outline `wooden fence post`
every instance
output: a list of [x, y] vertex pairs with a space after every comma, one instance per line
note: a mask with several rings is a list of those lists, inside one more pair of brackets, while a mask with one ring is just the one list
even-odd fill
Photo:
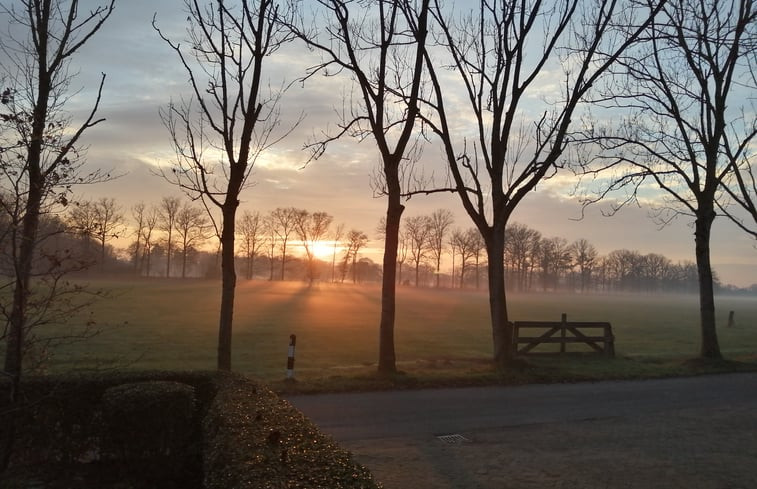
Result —
[[566, 313], [562, 313], [561, 318], [561, 337], [562, 339], [560, 349], [560, 353], [565, 353], [566, 351], [566, 344], [565, 340], [566, 336], [567, 320], [567, 315]]

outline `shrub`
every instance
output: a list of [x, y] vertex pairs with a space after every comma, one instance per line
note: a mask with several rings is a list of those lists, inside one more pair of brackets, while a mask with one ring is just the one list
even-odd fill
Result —
[[150, 381], [123, 384], [108, 388], [102, 396], [103, 436], [103, 454], [110, 457], [125, 460], [161, 459], [185, 454], [191, 447], [192, 442], [196, 439], [197, 425], [195, 417], [196, 401], [194, 388], [189, 385], [172, 381]]
[[206, 489], [248, 488], [265, 489], [281, 488], [336, 489], [375, 489], [379, 487], [368, 470], [355, 462], [350, 453], [342, 449], [330, 438], [321, 433], [314, 424], [287, 402], [282, 400], [267, 388], [241, 376], [225, 375], [218, 378], [218, 392], [203, 423], [205, 445], [203, 451]]
[[[0, 487], [20, 481], [21, 487], [31, 487], [23, 480], [55, 480], [59, 487], [66, 487], [65, 477], [72, 477], [72, 487], [142, 487], [187, 488], [200, 487], [202, 478], [207, 489], [279, 488], [338, 489], [378, 489], [369, 471], [352, 460], [351, 455], [322, 433], [302, 414], [267, 388], [241, 376], [231, 374], [167, 372], [141, 372], [82, 377], [75, 376], [27, 378], [24, 384], [24, 403], [14, 408], [19, 427], [12, 464], [17, 477], [0, 475]], [[98, 466], [100, 480], [83, 483], [80, 476], [71, 476], [78, 464], [89, 475]], [[104, 461], [99, 459], [100, 454], [118, 458]], [[8, 393], [0, 382], [0, 399]], [[114, 462], [120, 470], [110, 474]], [[109, 486], [105, 479], [116, 481]]]

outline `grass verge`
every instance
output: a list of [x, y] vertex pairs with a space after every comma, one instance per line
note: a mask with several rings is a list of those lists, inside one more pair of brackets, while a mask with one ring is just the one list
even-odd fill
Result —
[[269, 387], [280, 395], [311, 394], [341, 392], [504, 385], [520, 385], [538, 383], [566, 383], [617, 380], [636, 380], [757, 371], [757, 355], [753, 355], [721, 360], [706, 360], [677, 357], [622, 357], [608, 358], [591, 354], [569, 354], [562, 356], [541, 356], [519, 361], [517, 366], [502, 371], [493, 367], [490, 361], [475, 359], [448, 359], [426, 360], [400, 365], [400, 370], [394, 375], [379, 375], [374, 366], [357, 367], [329, 376], [307, 376], [293, 380], [268, 381]]

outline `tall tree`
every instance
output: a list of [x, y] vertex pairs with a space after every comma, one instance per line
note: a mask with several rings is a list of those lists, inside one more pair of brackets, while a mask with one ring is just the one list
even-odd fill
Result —
[[245, 210], [242, 215], [238, 227], [241, 238], [241, 250], [247, 260], [245, 277], [249, 280], [253, 278], [254, 272], [255, 257], [259, 254], [259, 248], [263, 245], [265, 238], [265, 218], [257, 211], [252, 212]]
[[296, 231], [304, 249], [307, 261], [306, 270], [307, 279], [311, 285], [317, 277], [315, 260], [316, 260], [315, 252], [318, 245], [326, 236], [334, 217], [323, 211], [311, 213], [304, 210], [297, 215], [296, 224]]
[[144, 219], [144, 226], [141, 231], [142, 235], [142, 240], [144, 249], [142, 253], [142, 262], [140, 265], [140, 269], [142, 269], [145, 276], [149, 277], [152, 269], [151, 263], [156, 240], [155, 232], [158, 227], [160, 216], [158, 208], [152, 205], [146, 212], [147, 212]]
[[102, 272], [104, 270], [106, 258], [106, 246], [107, 242], [118, 238], [121, 234], [124, 228], [124, 218], [122, 210], [114, 198], [103, 197], [94, 201], [94, 213], [96, 221], [95, 237], [99, 243], [100, 247], [100, 267]]
[[741, 100], [751, 99], [755, 89], [755, 48], [757, 41], [757, 12], [753, 0], [669, 0], [643, 40], [614, 66], [612, 82], [601, 101], [617, 119], [619, 109], [626, 114], [618, 127], [596, 127], [587, 129], [588, 141], [599, 144], [602, 151], [593, 170], [608, 173], [613, 183], [602, 192], [603, 196], [616, 191], [631, 192], [623, 196], [621, 204], [638, 200], [643, 185], [650, 181], [662, 190], [664, 196], [657, 216], [664, 224], [681, 215], [693, 218], [695, 252], [699, 281], [700, 323], [700, 357], [718, 359], [721, 355], [716, 327], [713, 276], [710, 253], [712, 225], [717, 215], [719, 196], [733, 174], [734, 167], [748, 157], [750, 146], [757, 132], [757, 119], [753, 105], [746, 110]]
[[142, 245], [143, 247], [142, 237], [143, 231], [145, 227], [146, 213], [147, 208], [144, 202], [140, 201], [131, 207], [131, 216], [134, 221], [135, 227], [134, 233], [135, 240], [130, 248], [134, 265], [134, 270], [135, 274], [139, 274], [139, 269], [142, 256]]
[[[291, 38], [280, 22], [288, 14], [273, 0], [208, 1], [184, 0], [188, 15], [187, 40], [185, 44], [172, 41], [152, 22], [160, 36], [175, 52], [189, 77], [192, 99], [170, 104], [162, 113], [163, 120], [169, 131], [176, 154], [176, 167], [163, 175], [192, 196], [203, 200], [220, 241], [222, 284], [218, 342], [218, 370], [231, 370], [232, 327], [236, 281], [235, 256], [236, 214], [242, 192], [248, 184], [248, 178], [257, 158], [285, 135], [276, 132], [280, 122], [278, 104], [282, 92], [266, 93], [264, 73], [267, 59]], [[216, 220], [211, 208], [220, 211], [220, 221]]]
[[331, 282], [334, 283], [336, 276], [335, 274], [336, 270], [336, 260], [337, 250], [344, 235], [344, 229], [345, 227], [343, 223], [341, 223], [335, 228], [331, 237], [333, 242], [332, 258], [331, 271]]
[[68, 208], [67, 222], [69, 229], [79, 237], [82, 242], [83, 254], [94, 261], [92, 254], [92, 247], [97, 231], [98, 226], [94, 202], [87, 200], [82, 200], [76, 202]]
[[440, 284], [440, 271], [442, 258], [445, 252], [446, 238], [451, 226], [454, 222], [454, 217], [451, 211], [447, 209], [436, 209], [429, 217], [429, 247], [435, 263], [436, 269], [436, 287], [439, 288]]
[[465, 277], [471, 260], [474, 256], [474, 240], [473, 242], [474, 233], [478, 233], [476, 229], [471, 229], [464, 231], [457, 229], [452, 233], [451, 242], [456, 250], [459, 257], [459, 272], [460, 276], [459, 281], [459, 286], [462, 290], [465, 286]]
[[291, 236], [296, 231], [297, 219], [302, 210], [292, 207], [280, 207], [273, 210], [271, 214], [274, 232], [281, 251], [281, 257], [280, 280], [285, 280], [285, 276], [287, 257], [287, 249]]
[[[409, 0], [379, 0], [375, 2], [356, 2], [348, 0], [316, 0], [326, 12], [325, 25], [307, 29], [304, 20], [292, 28], [307, 45], [323, 54], [325, 61], [311, 68], [310, 74], [321, 73], [327, 76], [343, 72], [355, 83], [358, 96], [351, 103], [349, 115], [345, 116], [337, 134], [314, 146], [315, 155], [320, 157], [330, 142], [346, 134], [353, 135], [361, 139], [371, 137], [378, 147], [381, 161], [382, 192], [387, 197], [386, 225], [383, 264], [381, 317], [379, 328], [379, 373], [388, 374], [396, 372], [396, 354], [394, 344], [394, 330], [396, 307], [396, 268], [400, 221], [405, 207], [402, 203], [403, 189], [403, 176], [407, 171], [407, 160], [412, 151], [423, 72], [423, 54], [426, 42], [429, 0], [421, 0], [419, 15], [412, 9]], [[409, 25], [416, 32], [415, 39], [409, 33]]]
[[186, 279], [186, 272], [189, 253], [210, 237], [210, 224], [204, 209], [197, 207], [185, 202], [177, 212], [174, 224], [174, 228], [178, 235], [179, 243], [179, 251], [181, 255], [182, 262], [181, 267], [181, 277]]
[[[347, 235], [347, 241], [348, 245], [345, 251], [344, 262], [344, 269], [346, 272], [347, 264], [351, 262], [352, 279], [353, 283], [357, 283], [357, 269], [358, 257], [360, 250], [368, 243], [368, 236], [363, 232], [352, 228]], [[344, 278], [344, 273], [343, 275], [342, 281]]]
[[181, 207], [181, 201], [178, 197], [172, 196], [162, 198], [158, 210], [160, 218], [160, 229], [166, 233], [166, 277], [171, 277], [171, 258], [175, 244], [173, 238], [178, 214]]
[[[568, 143], [572, 119], [580, 103], [592, 86], [652, 21], [648, 7], [631, 1], [614, 0], [542, 2], [538, 0], [482, 0], [454, 23], [455, 10], [434, 0], [431, 10], [450, 61], [434, 59], [437, 51], [425, 50], [426, 65], [434, 90], [433, 98], [428, 100], [425, 123], [441, 140], [452, 178], [463, 206], [483, 237], [488, 259], [489, 303], [492, 330], [494, 363], [501, 368], [513, 359], [512, 330], [507, 309], [504, 262], [505, 228], [514, 210], [539, 182], [555, 173]], [[447, 106], [455, 100], [438, 67], [452, 64], [466, 95], [466, 105]], [[559, 79], [563, 80], [554, 93], [544, 96], [544, 88]], [[475, 120], [475, 131], [469, 133], [460, 121]], [[633, 26], [627, 34], [618, 26]], [[656, 10], [660, 7], [652, 3], [647, 6]], [[564, 75], [556, 76], [555, 72], [561, 69]]]
[[530, 268], [532, 264], [531, 259], [534, 255], [533, 251], [541, 239], [541, 233], [522, 224], [514, 222], [506, 227], [505, 259], [510, 271], [514, 277], [514, 285], [511, 280], [510, 286], [515, 285], [518, 291], [523, 291], [527, 289]]
[[415, 286], [419, 287], [419, 273], [421, 264], [424, 263], [431, 248], [430, 243], [431, 228], [428, 216], [413, 216], [405, 219], [404, 232], [408, 240], [408, 245], [411, 259], [415, 267]]
[[598, 259], [598, 253], [595, 247], [587, 240], [582, 238], [572, 243], [570, 250], [573, 262], [578, 269], [580, 280], [580, 289], [582, 293], [586, 291], [591, 279], [591, 276]]
[[266, 241], [267, 255], [269, 262], [269, 281], [274, 281], [275, 258], [275, 254], [277, 246], [277, 234], [276, 230], [277, 224], [272, 212], [271, 212], [265, 216], [264, 223], [264, 227], [266, 234]]
[[[70, 68], [70, 62], [102, 26], [113, 11], [114, 0], [82, 10], [77, 0], [17, 0], [0, 4], [0, 14], [7, 19], [8, 28], [0, 42], [0, 64], [2, 87], [0, 127], [2, 152], [0, 159], [3, 183], [13, 196], [9, 209], [13, 209], [14, 246], [12, 275], [9, 286], [12, 296], [5, 337], [4, 372], [12, 381], [11, 403], [15, 402], [21, 378], [26, 339], [31, 325], [29, 321], [34, 261], [40, 238], [40, 218], [55, 204], [66, 204], [69, 186], [81, 181], [96, 181], [100, 175], [87, 175], [83, 170], [83, 151], [80, 145], [82, 134], [103, 120], [96, 117], [105, 75], [100, 80], [91, 109], [77, 122], [64, 110], [72, 95], [70, 87], [75, 71]], [[0, 448], [0, 468], [4, 467], [10, 454], [10, 444]]]

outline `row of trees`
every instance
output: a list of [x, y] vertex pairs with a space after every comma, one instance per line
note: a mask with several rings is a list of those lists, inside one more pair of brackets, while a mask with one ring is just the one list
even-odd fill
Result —
[[[513, 223], [506, 228], [506, 242], [504, 261], [508, 291], [563, 290], [586, 292], [626, 291], [631, 292], [675, 291], [695, 291], [697, 284], [696, 266], [693, 262], [675, 263], [665, 256], [654, 253], [643, 255], [637, 251], [615, 250], [603, 257], [587, 239], [580, 239], [570, 243], [562, 237], [545, 237], [538, 231], [522, 224]], [[440, 209], [429, 215], [413, 216], [405, 219], [401, 228], [397, 266], [398, 283], [410, 283], [402, 277], [406, 263], [414, 274], [414, 285], [419, 286], [439, 285], [445, 276], [444, 286], [480, 288], [486, 281], [487, 266], [483, 239], [476, 228], [464, 230], [452, 227], [454, 221], [449, 210]], [[451, 261], [451, 271], [441, 270], [442, 259], [446, 265]]]
[[[515, 209], [538, 184], [570, 164], [590, 176], [600, 198], [628, 190], [621, 202], [637, 201], [651, 182], [670, 197], [659, 214], [664, 220], [682, 214], [693, 217], [701, 312], [701, 356], [720, 358], [714, 319], [713, 279], [709, 256], [710, 227], [718, 212], [729, 216], [749, 232], [754, 211], [755, 180], [749, 149], [757, 128], [753, 107], [756, 13], [751, 0], [569, 1], [550, 3], [515, 0], [481, 1], [476, 7], [442, 5], [438, 0], [358, 2], [327, 0], [312, 1], [313, 15], [301, 15], [302, 2], [186, 0], [187, 43], [170, 39], [154, 25], [188, 75], [190, 95], [168, 105], [162, 114], [176, 154], [175, 163], [163, 176], [203, 205], [220, 243], [222, 285], [219, 318], [218, 368], [231, 369], [231, 339], [236, 271], [237, 209], [257, 157], [290, 134], [297, 121], [287, 127], [280, 119], [281, 92], [263, 90], [267, 64], [288, 43], [299, 40], [321, 55], [320, 62], [304, 71], [303, 83], [317, 74], [346, 77], [355, 89], [336, 131], [310, 145], [315, 158], [323, 154], [332, 140], [348, 135], [375, 141], [381, 161], [377, 191], [387, 197], [379, 355], [379, 372], [395, 372], [394, 335], [395, 291], [403, 196], [441, 191], [454, 191], [484, 242], [495, 363], [506, 367], [513, 353], [505, 286], [506, 228]], [[11, 198], [5, 205], [14, 227], [13, 299], [7, 313], [5, 370], [16, 382], [20, 375], [31, 278], [41, 216], [57, 205], [66, 205], [72, 185], [107, 178], [98, 174], [81, 175], [80, 135], [96, 124], [102, 81], [90, 111], [77, 127], [62, 109], [69, 98], [70, 59], [101, 28], [113, 10], [113, 0], [85, 12], [76, 0], [22, 0], [1, 9], [14, 24], [4, 43], [2, 168]], [[440, 145], [450, 178], [446, 185], [436, 185], [412, 174], [424, 140]], [[744, 209], [744, 220], [732, 212], [731, 203]]]
[[[79, 256], [82, 262], [97, 263], [101, 272], [106, 271], [105, 262], [113, 263], [113, 270], [125, 268], [116, 259], [118, 252], [106, 246], [108, 241], [130, 234], [134, 238], [127, 251], [134, 272], [142, 276], [187, 277], [191, 257], [205, 257], [205, 265], [190, 271], [191, 276], [214, 276], [217, 265], [206, 251], [213, 237], [212, 228], [204, 209], [175, 197], [165, 197], [156, 205], [135, 204], [131, 210], [131, 223], [113, 198], [104, 198], [74, 203], [59, 228], [80, 237]], [[523, 224], [513, 223], [506, 228], [505, 263], [508, 289], [520, 291], [546, 290], [611, 291], [693, 291], [696, 285], [696, 265], [690, 262], [676, 264], [664, 256], [653, 253], [643, 255], [637, 251], [616, 250], [603, 257], [586, 238], [571, 243], [560, 237], [549, 238]], [[327, 213], [289, 207], [274, 209], [266, 214], [244, 210], [237, 224], [238, 239], [237, 256], [243, 259], [238, 268], [247, 280], [257, 275], [270, 279], [303, 278], [311, 283], [318, 279], [343, 282], [350, 272], [353, 283], [358, 281], [359, 254], [369, 239], [363, 232], [353, 229], [345, 234], [343, 224], [332, 228], [333, 217]], [[485, 245], [477, 229], [453, 229], [454, 217], [448, 209], [439, 209], [428, 215], [411, 216], [403, 220], [400, 232], [397, 263], [397, 283], [410, 283], [402, 274], [407, 264], [413, 273], [415, 286], [481, 287], [486, 278]], [[287, 264], [294, 260], [303, 264], [300, 276], [287, 275]], [[55, 243], [71, 246], [72, 242], [59, 237]], [[179, 266], [172, 267], [172, 256], [179, 254]], [[297, 251], [301, 252], [301, 259], [289, 254]], [[325, 252], [327, 245], [331, 250], [327, 259]], [[260, 265], [268, 270], [260, 274]], [[446, 268], [451, 260], [451, 272]]]
[[[107, 262], [113, 263], [111, 271], [124, 268], [116, 263], [119, 252], [107, 243], [120, 238], [132, 238], [131, 242], [125, 251], [135, 274], [142, 276], [182, 277], [215, 275], [212, 266], [199, 269], [191, 263], [191, 259], [218, 247], [218, 234], [205, 210], [189, 201], [174, 197], [164, 197], [159, 203], [150, 205], [140, 202], [131, 207], [129, 217], [113, 197], [73, 203], [66, 214], [62, 229], [79, 237], [78, 256], [92, 263], [97, 263], [100, 271], [105, 273]], [[343, 224], [333, 227], [333, 216], [323, 211], [311, 212], [295, 207], [279, 207], [265, 214], [258, 211], [243, 211], [236, 224], [238, 245], [236, 255], [243, 258], [243, 275], [248, 279], [254, 278], [256, 260], [265, 259], [268, 267], [268, 280], [286, 280], [288, 262], [293, 260], [292, 251], [301, 251], [304, 259], [305, 279], [311, 282], [321, 278], [326, 245], [330, 245], [330, 282], [343, 281], [351, 271], [353, 283], [357, 281], [359, 255], [368, 242], [367, 234], [357, 229], [346, 231]], [[178, 253], [179, 263], [177, 267], [175, 257]]]

